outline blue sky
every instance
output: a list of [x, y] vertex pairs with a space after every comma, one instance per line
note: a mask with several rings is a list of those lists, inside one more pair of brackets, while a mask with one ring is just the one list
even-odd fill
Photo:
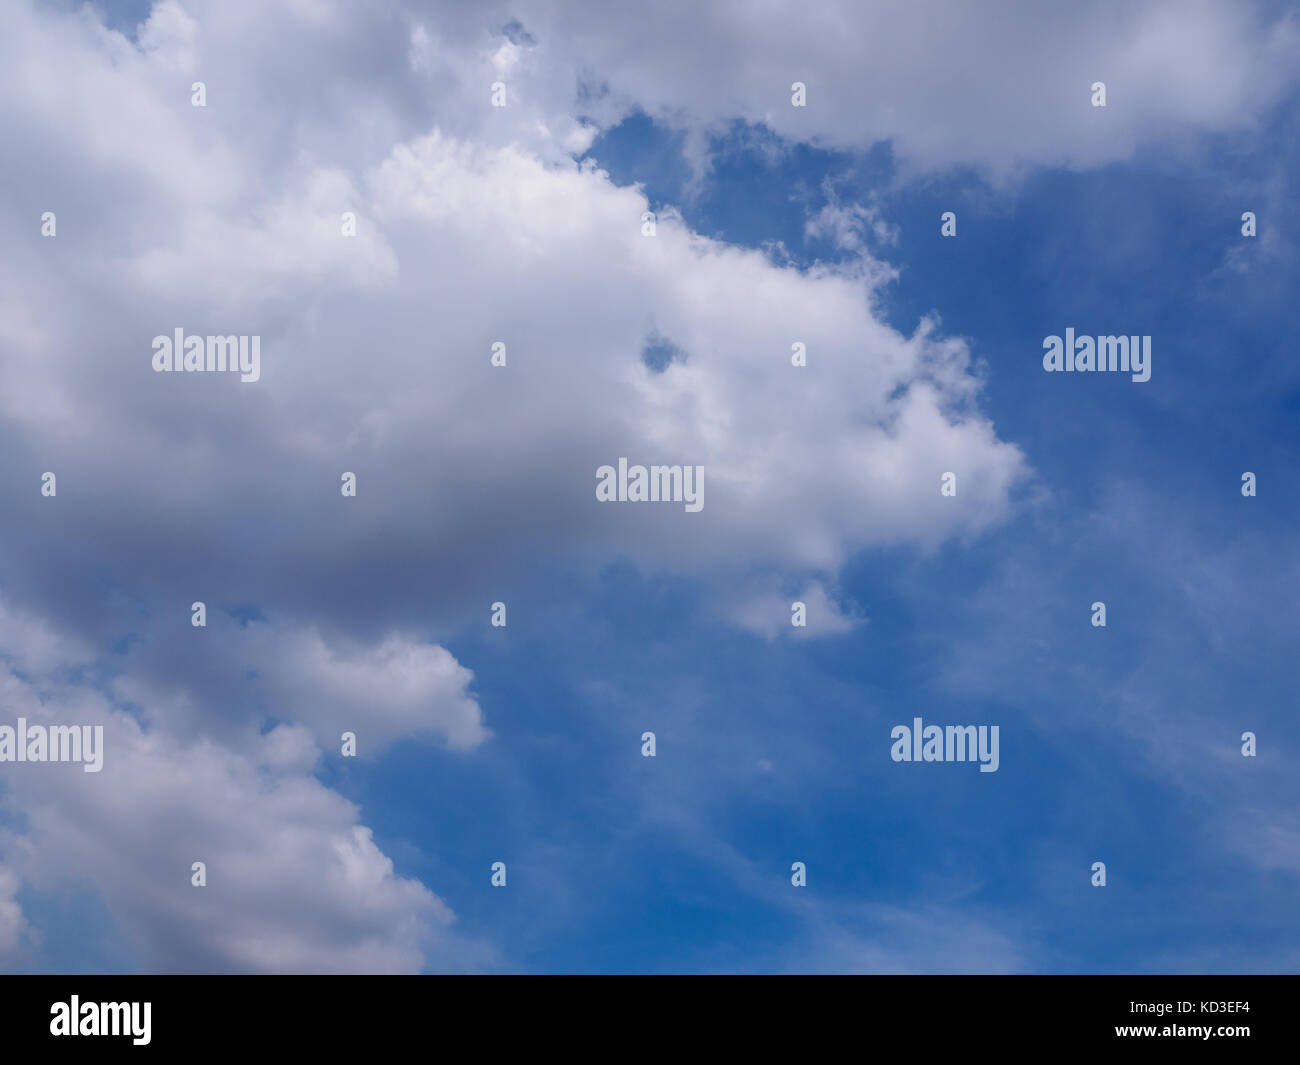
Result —
[[[1136, 59], [1122, 44], [1168, 26], [1164, 4], [1108, 28], [1112, 10], [1045, 16], [1003, 5], [991, 22], [1004, 46], [1068, 28], [1093, 69], [1119, 69], [1106, 111], [1088, 106], [1089, 72], [1029, 70], [1000, 97], [969, 68], [957, 30], [900, 64], [893, 111], [856, 99], [855, 60], [821, 34], [752, 25], [738, 8], [697, 25], [675, 9], [676, 33], [629, 61], [627, 31], [601, 17], [491, 4], [476, 16], [413, 4], [368, 25], [326, 3], [238, 14], [200, 3], [179, 6], [107, 5], [121, 43], [54, 4], [13, 13], [13, 35], [116, 102], [128, 152], [100, 145], [47, 84], [14, 81], [5, 136], [43, 131], [26, 163], [2, 171], [6, 243], [19, 248], [31, 318], [0, 302], [0, 357], [18, 398], [0, 410], [4, 490], [24, 502], [0, 520], [0, 659], [8, 666], [0, 724], [27, 708], [108, 727], [104, 780], [0, 775], [0, 965], [15, 971], [1032, 972], [1295, 972], [1300, 841], [1294, 712], [1300, 381], [1290, 343], [1296, 328], [1297, 23], [1287, 6], [1202, 5], [1170, 47]], [[600, 511], [588, 496], [595, 463], [654, 448], [717, 473], [702, 515]], [[266, 400], [228, 381], [161, 380], [147, 373], [148, 339], [175, 326], [264, 335]], [[1043, 373], [1043, 337], [1065, 331], [1151, 335], [1152, 379]], [[1000, 768], [891, 762], [890, 728], [912, 722], [999, 725]], [[826, 58], [807, 118], [780, 105], [792, 56]], [[290, 25], [302, 35], [289, 70], [236, 41], [270, 39]], [[975, 502], [938, 512], [938, 474], [959, 464]], [[659, 246], [605, 235], [612, 217], [635, 233], [642, 207], [659, 213]], [[728, 40], [761, 71], [698, 60], [710, 40]], [[500, 117], [479, 106], [493, 76], [520, 94]], [[333, 217], [350, 206], [364, 219], [361, 239], [340, 245]], [[817, 597], [817, 623], [792, 634], [788, 603]], [[889, 44], [926, 38], [903, 17], [875, 25]], [[354, 509], [338, 511], [337, 470], [359, 468]], [[31, 487], [47, 467], [61, 471], [57, 513]], [[354, 720], [366, 751], [345, 760], [334, 737]], [[57, 262], [32, 220], [58, 208]], [[489, 341], [507, 335], [511, 366], [491, 377]], [[211, 887], [189, 886], [189, 860], [211, 853]], [[188, 83], [208, 71], [208, 113], [188, 106]], [[809, 367], [787, 368], [790, 339], [808, 336]], [[927, 394], [939, 397], [912, 423], [899, 396]], [[409, 46], [410, 72], [386, 72], [394, 42]], [[194, 598], [208, 601], [208, 630], [188, 625]], [[507, 48], [509, 14], [534, 38]], [[487, 624], [495, 600], [508, 602], [507, 628]]]
[[[636, 702], [652, 708], [669, 678], [687, 678], [701, 727], [770, 754], [804, 743], [819, 779], [727, 783], [741, 762], [729, 739], [689, 753], [694, 788], [726, 788], [710, 808], [709, 827], [777, 885], [790, 855], [805, 858], [828, 905], [942, 900], [1023, 942], [1029, 968], [1076, 972], [1290, 969], [1294, 956], [1278, 931], [1295, 893], [1292, 878], [1222, 853], [1204, 838], [1216, 797], [1154, 770], [1141, 746], [1179, 742], [1141, 724], [1142, 707], [1117, 706], [1115, 696], [1140, 671], [1169, 722], [1186, 714], [1223, 733], [1191, 756], [1209, 762], [1255, 720], [1260, 735], [1294, 736], [1285, 707], [1298, 678], [1281, 645], [1294, 624], [1293, 584], [1277, 584], [1296, 514], [1286, 489], [1296, 454], [1296, 378], [1285, 349], [1294, 308], [1257, 297], [1294, 274], [1294, 259], [1207, 281], [1239, 241], [1239, 191], [1278, 163], [1245, 145], [1214, 145], [1196, 172], [1146, 159], [1085, 176], [1044, 172], [1007, 197], [969, 173], [922, 188], [894, 188], [887, 158], [793, 149], [770, 161], [744, 150], [746, 131], [717, 138], [711, 180], [691, 199], [673, 133], [638, 114], [601, 137], [589, 153], [620, 183], [643, 182], [651, 205], [679, 205], [692, 228], [756, 248], [779, 239], [801, 264], [827, 254], [801, 231], [829, 178], [849, 203], [875, 198], [905, 236], [887, 258], [903, 271], [883, 305], [901, 330], [932, 309], [988, 363], [985, 405], [1004, 436], [1025, 446], [1051, 499], [989, 536], [927, 557], [908, 552], [854, 558], [841, 583], [846, 598], [870, 605], [871, 625], [813, 648], [735, 638], [691, 622], [691, 588], [612, 568], [558, 644], [540, 624], [529, 653], [510, 638], [528, 688], [506, 685], [492, 703], [525, 707], [526, 722], [583, 699], [561, 673], [538, 692], [534, 663], [595, 659]], [[791, 911], [716, 875], [656, 829], [624, 823], [660, 786], [628, 751], [615, 723], [597, 724], [597, 706], [544, 733], [551, 754], [521, 749], [520, 764], [560, 763], [530, 778], [529, 799], [561, 810], [567, 860], [586, 885], [580, 923], [541, 946], [533, 964], [567, 971], [745, 967], [747, 949], [769, 958], [801, 937]], [[1048, 390], [1039, 367], [1040, 338], [1074, 323], [1142, 320], [1168, 353], [1148, 389], [1098, 377]], [[917, 714], [934, 721], [1002, 721], [1006, 754], [996, 778], [958, 772], [927, 779], [887, 762], [884, 722]], [[1188, 599], [1198, 599], [1196, 565], [1216, 570], [1219, 552], [1235, 560], [1233, 599], [1249, 605], [1250, 631], [1222, 632], [1188, 618]], [[994, 660], [978, 695], [939, 686], [955, 645], [965, 658]], [[1257, 138], [1262, 145], [1293, 143], [1294, 101], [1287, 101]], [[471, 882], [461, 904], [490, 930], [503, 916]], [[1070, 869], [1104, 857], [1115, 878], [1102, 893]], [[1265, 498], [1241, 499], [1238, 475], [1249, 468], [1278, 487]], [[945, 243], [934, 220], [948, 207], [960, 209], [961, 239]], [[1114, 610], [1104, 633], [1089, 628], [1087, 606], [1100, 597]], [[1195, 556], [1153, 567], [1171, 541], [1192, 540]], [[395, 805], [416, 783], [403, 773], [378, 792]], [[489, 857], [475, 831], [459, 853], [467, 866]], [[454, 645], [476, 661], [497, 642], [491, 636]], [[547, 593], [543, 618], [564, 613], [565, 584]], [[1266, 803], [1258, 778], [1232, 785]], [[1107, 718], [1134, 714], [1140, 739]], [[1002, 585], [1005, 559], [1022, 571], [1012, 589]], [[511, 671], [508, 659], [482, 674], [482, 685]], [[439, 808], [467, 783], [457, 780], [430, 803]], [[524, 924], [540, 901], [520, 896]], [[1277, 553], [1267, 566], [1254, 550], [1269, 543]], [[1125, 535], [1137, 509], [1144, 536]], [[403, 817], [394, 831], [420, 838]], [[612, 795], [630, 806], [610, 817]], [[1014, 617], [995, 619], [1001, 599]]]

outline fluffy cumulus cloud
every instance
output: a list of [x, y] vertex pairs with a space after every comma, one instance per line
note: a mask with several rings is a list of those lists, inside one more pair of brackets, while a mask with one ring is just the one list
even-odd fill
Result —
[[[8, 763], [4, 806], [21, 815], [24, 830], [3, 840], [8, 868], [0, 866], [0, 954], [15, 958], [24, 922], [13, 898], [18, 875], [38, 890], [91, 879], [114, 919], [136, 949], [141, 967], [149, 971], [364, 972], [416, 971], [440, 949], [453, 916], [426, 886], [398, 875], [358, 817], [358, 809], [312, 776], [322, 753], [305, 727], [282, 725], [261, 736], [252, 731], [239, 742], [179, 737], [168, 727], [149, 728], [93, 690], [65, 682], [62, 669], [32, 677], [9, 672], [0, 682], [7, 720], [21, 718], [29, 729], [63, 724], [102, 729], [102, 766], [94, 773], [75, 763]], [[208, 882], [200, 891], [191, 884], [193, 862], [204, 862]]]
[[162, 631], [133, 647], [112, 685], [113, 695], [123, 704], [134, 708], [147, 724], [165, 725], [174, 735], [218, 737], [233, 744], [267, 721], [292, 721], [321, 748], [337, 748], [345, 731], [357, 736], [357, 755], [367, 757], [380, 753], [398, 739], [421, 740], [463, 752], [473, 750], [488, 738], [483, 711], [470, 689], [474, 675], [443, 647], [393, 632], [374, 645], [326, 639], [316, 629], [293, 629], [259, 621], [241, 626], [227, 616], [216, 613], [199, 636], [197, 630]]
[[[620, 30], [618, 5], [550, 4], [529, 22], [540, 40], [563, 40], [607, 108], [635, 105], [689, 127], [743, 120], [766, 125], [786, 138], [851, 149], [888, 139], [907, 167], [928, 169], [970, 164], [1002, 178], [1034, 165], [1094, 166], [1128, 158], [1140, 144], [1199, 132], [1244, 130], [1296, 80], [1300, 61], [1300, 19], [1278, 6], [1215, 0], [1037, 5], [1030, 19], [1022, 2], [831, 3], [755, 5], [733, 0], [724, 4], [659, 4], [642, 19], [634, 46]], [[1091, 86], [1099, 80], [1107, 85], [1107, 108], [1091, 107]], [[806, 85], [806, 107], [791, 106], [793, 83]]]
[[[976, 407], [978, 384], [962, 341], [938, 337], [929, 321], [903, 336], [875, 316], [870, 261], [806, 272], [694, 234], [669, 213], [643, 237], [644, 198], [589, 165], [550, 160], [525, 145], [494, 146], [446, 133], [441, 115], [471, 109], [484, 127], [494, 118], [486, 98], [430, 107], [423, 129], [367, 161], [372, 115], [338, 112], [331, 138], [317, 132], [307, 104], [298, 151], [264, 150], [258, 117], [225, 96], [275, 74], [232, 57], [238, 76], [210, 77], [208, 108], [196, 109], [157, 69], [183, 22], [173, 12], [156, 48], [141, 53], [116, 39], [27, 24], [28, 46], [64, 56], [86, 98], [120, 97], [129, 115], [105, 161], [79, 147], [89, 131], [63, 116], [68, 100], [34, 97], [22, 123], [67, 131], [42, 137], [16, 195], [34, 209], [55, 200], [43, 175], [80, 173], [57, 242], [15, 230], [25, 260], [6, 301], [7, 431], [19, 460], [4, 471], [14, 488], [37, 467], [62, 471], [65, 514], [92, 517], [103, 535], [88, 553], [77, 521], [26, 526], [76, 571], [129, 570], [136, 593], [173, 594], [178, 573], [218, 575], [227, 601], [264, 601], [311, 622], [344, 589], [362, 622], [411, 624], [428, 615], [423, 595], [395, 573], [425, 572], [444, 605], [469, 598], [502, 572], [570, 551], [595, 562], [629, 552], [650, 565], [700, 573], [766, 564], [831, 570], [865, 545], [940, 538], [997, 522], [1025, 466]], [[594, 470], [618, 460], [705, 466], [705, 509], [599, 507], [594, 498]], [[256, 333], [263, 339], [261, 381], [152, 373], [150, 341], [179, 327], [196, 334]], [[649, 336], [664, 336], [686, 355], [657, 374], [639, 358]], [[200, 53], [220, 43], [225, 8], [186, 40]], [[337, 487], [343, 470], [359, 475], [357, 504], [341, 504]], [[258, 543], [221, 533], [244, 520], [258, 525]], [[958, 473], [958, 498], [939, 496], [940, 474]], [[507, 344], [507, 369], [487, 365], [493, 342]], [[340, 236], [342, 212], [357, 215], [357, 237]], [[793, 345], [805, 345], [808, 367], [791, 366]]]
[[[3, 159], [0, 284], [0, 542], [8, 559], [0, 617], [6, 715], [103, 724], [111, 754], [103, 774], [6, 772], [4, 801], [27, 826], [6, 842], [0, 893], [0, 952], [20, 935], [14, 879], [91, 878], [144, 964], [155, 968], [398, 970], [419, 968], [450, 913], [429, 889], [397, 874], [351, 806], [312, 775], [343, 729], [356, 728], [366, 754], [414, 737], [468, 756], [488, 740], [491, 709], [478, 706], [470, 671], [429, 636], [459, 625], [544, 562], [567, 559], [591, 571], [621, 557], [719, 586], [737, 625], [765, 634], [790, 608], [772, 588], [806, 589], [820, 633], [843, 632], [861, 619], [827, 595], [837, 569], [863, 548], [971, 536], [1005, 518], [1028, 466], [979, 409], [980, 378], [966, 346], [928, 319], [900, 333], [876, 309], [887, 267], [862, 250], [863, 231], [890, 236], [884, 219], [848, 204], [817, 220], [818, 232], [857, 253], [842, 265], [803, 269], [693, 233], [670, 209], [643, 236], [644, 195], [574, 157], [633, 107], [701, 131], [733, 118], [765, 123], [783, 137], [856, 147], [887, 137], [916, 165], [1095, 164], [1126, 155], [1152, 126], [1231, 129], [1274, 96], [1294, 68], [1296, 30], [1234, 3], [1052, 11], [1033, 42], [1000, 31], [977, 9], [816, 5], [783, 14], [746, 5], [664, 5], [630, 28], [610, 5], [535, 5], [523, 23], [508, 4], [361, 6], [320, 0], [251, 5], [162, 0], [134, 34], [108, 28], [90, 6], [7, 4], [0, 44], [0, 136], [17, 150]], [[601, 506], [594, 493], [597, 466], [628, 461], [704, 466], [704, 508]], [[153, 373], [151, 340], [179, 328], [191, 334], [261, 336], [261, 376]], [[1107, 80], [1112, 106], [1095, 113], [1085, 99], [1091, 80]], [[678, 354], [658, 367], [640, 357], [652, 338]], [[210, 866], [206, 892], [188, 887], [191, 861]], [[789, 107], [790, 81], [808, 82], [809, 107]], [[195, 600], [209, 603], [210, 628], [188, 626]], [[58, 474], [57, 497], [38, 494], [43, 472]], [[57, 238], [39, 235], [44, 211], [57, 214]], [[357, 498], [340, 496], [342, 473], [357, 474]], [[506, 344], [507, 367], [488, 364], [493, 343]], [[957, 474], [958, 495], [940, 496], [943, 473]], [[505, 84], [507, 107], [491, 107], [490, 85]], [[104, 680], [78, 687], [73, 662]], [[199, 80], [208, 106], [190, 106]]]

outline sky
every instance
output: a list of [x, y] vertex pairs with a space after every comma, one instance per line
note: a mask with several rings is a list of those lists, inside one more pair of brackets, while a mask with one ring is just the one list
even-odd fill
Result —
[[[72, 2], [17, 0], [0, 20], [0, 402], [0, 723], [103, 727], [103, 768], [0, 760], [0, 971], [27, 973], [806, 973], [1238, 973], [1300, 970], [1300, 727], [1296, 726], [1300, 383], [1295, 357], [1300, 109], [1300, 9], [1284, 3], [662, 3], [649, 10], [608, 3]], [[704, 467], [703, 508], [598, 500], [597, 469], [620, 460]], [[1151, 376], [1043, 372], [1044, 339], [1065, 333], [1151, 337]], [[260, 375], [155, 372], [153, 340], [185, 334], [260, 336]], [[999, 765], [893, 760], [893, 729], [913, 723], [998, 727]]]

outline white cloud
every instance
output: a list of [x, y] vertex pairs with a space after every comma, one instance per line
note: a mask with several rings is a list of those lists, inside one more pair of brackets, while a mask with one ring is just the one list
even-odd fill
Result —
[[[47, 681], [38, 689], [10, 674], [0, 681], [6, 712], [34, 724], [100, 725], [104, 728], [103, 769], [89, 774], [78, 765], [54, 763], [6, 764], [4, 806], [22, 815], [23, 832], [8, 843], [10, 863], [37, 889], [91, 880], [146, 971], [414, 972], [444, 948], [452, 913], [421, 883], [399, 876], [359, 819], [356, 807], [309, 775], [319, 754], [303, 731], [284, 726], [238, 750], [208, 739], [177, 741], [161, 729], [143, 730], [131, 716], [113, 708], [94, 692]], [[19, 918], [0, 890], [0, 949]], [[191, 886], [193, 861], [206, 862], [207, 887]]]
[[[1031, 10], [1013, 0], [985, 3], [865, 4], [842, 0], [812, 5], [753, 5], [736, 3], [659, 8], [629, 48], [619, 9], [599, 4], [566, 5], [541, 12], [528, 24], [540, 41], [560, 44], [614, 100], [687, 125], [714, 125], [738, 118], [764, 123], [786, 139], [851, 150], [889, 139], [904, 167], [937, 168], [969, 163], [1002, 178], [1033, 165], [1095, 166], [1128, 158], [1140, 144], [1177, 140], [1203, 132], [1246, 129], [1297, 80], [1300, 63], [1300, 25], [1291, 12], [1271, 19], [1269, 5], [1218, 0], [1039, 5]], [[1097, 80], [1107, 83], [1108, 107], [1092, 108], [1089, 87]], [[791, 84], [807, 83], [807, 107], [791, 107]]]
[[29, 930], [16, 896], [19, 886], [18, 876], [11, 870], [0, 864], [0, 963], [4, 963], [17, 956], [19, 948], [29, 934]]
[[0, 661], [25, 674], [45, 675], [66, 666], [74, 666], [90, 662], [94, 656], [92, 649], [85, 642], [56, 631], [31, 612], [17, 609], [0, 600]]
[[301, 727], [302, 735], [326, 751], [337, 755], [343, 731], [356, 733], [358, 757], [372, 757], [399, 740], [430, 739], [454, 751], [472, 751], [488, 738], [483, 712], [469, 688], [474, 675], [441, 646], [391, 632], [375, 644], [363, 644], [340, 637], [326, 638], [318, 630], [287, 628], [267, 622], [238, 623], [215, 609], [203, 629], [191, 628], [184, 615], [177, 624], [161, 630], [155, 640], [135, 646], [120, 665], [111, 687], [114, 698], [139, 711], [145, 723], [189, 739], [211, 736], [252, 756], [268, 739], [260, 735], [266, 721], [288, 721]]
[[869, 230], [876, 241], [882, 244], [896, 244], [899, 236], [897, 228], [892, 226], [882, 217], [877, 209], [861, 204], [842, 204], [833, 200], [808, 219], [805, 225], [805, 236], [828, 240], [838, 249], [852, 251], [862, 251], [866, 246], [863, 235]]
[[[327, 645], [317, 632], [295, 634], [264, 645], [259, 660], [271, 692], [284, 705], [296, 706], [295, 720], [309, 722], [323, 743], [336, 742], [342, 730], [356, 731], [367, 749], [385, 745], [398, 735], [431, 731], [441, 735], [452, 749], [471, 749], [487, 738], [478, 704], [465, 691], [473, 675], [442, 647], [405, 640], [392, 634], [375, 649], [340, 649]], [[260, 635], [254, 631], [249, 640], [257, 642]]]
[[[830, 598], [822, 582], [812, 581], [797, 594], [784, 596], [776, 592], [753, 594], [740, 598], [729, 605], [730, 619], [736, 624], [769, 640], [785, 635], [797, 638], [844, 634], [851, 631], [866, 619], [845, 611]], [[805, 625], [798, 627], [792, 625], [792, 604], [798, 601], [805, 605]]]
[[[409, 583], [376, 576], [375, 566], [429, 570], [453, 608], [460, 590], [528, 571], [531, 559], [580, 554], [592, 566], [626, 553], [648, 566], [731, 579], [753, 565], [832, 571], [862, 548], [971, 534], [1000, 521], [1026, 466], [977, 409], [978, 384], [962, 341], [939, 339], [931, 321], [902, 336], [872, 312], [886, 268], [870, 259], [805, 272], [695, 234], [667, 212], [652, 239], [639, 233], [645, 198], [592, 168], [532, 154], [537, 146], [488, 147], [438, 131], [397, 140], [371, 160], [377, 128], [396, 133], [408, 116], [377, 125], [369, 113], [336, 112], [328, 137], [314, 126], [321, 101], [278, 101], [276, 111], [302, 106], [291, 151], [258, 135], [268, 109], [240, 98], [194, 110], [185, 95], [164, 102], [161, 76], [140, 53], [119, 68], [101, 46], [58, 40], [37, 20], [15, 35], [67, 67], [86, 97], [118, 99], [131, 115], [110, 166], [83, 148], [81, 120], [46, 111], [43, 94], [24, 100], [35, 118], [69, 134], [37, 141], [61, 171], [80, 174], [79, 213], [102, 213], [104, 183], [133, 190], [94, 226], [66, 218], [58, 242], [20, 235], [6, 285], [42, 325], [39, 349], [67, 355], [45, 360], [19, 329], [0, 361], [10, 383], [5, 399], [46, 468], [77, 467], [77, 501], [104, 522], [104, 543], [166, 542], [190, 573], [209, 565], [234, 573], [233, 597], [279, 596], [290, 623], [307, 614], [307, 586], [352, 569], [372, 610], [414, 622]], [[625, 454], [633, 461], [703, 464], [707, 486], [704, 512], [596, 505], [593, 471]], [[262, 335], [262, 381], [251, 387], [227, 378], [152, 374], [150, 339], [180, 325], [189, 331]], [[290, 575], [269, 555], [250, 558], [238, 542], [191, 534], [232, 522], [231, 507], [280, 529], [307, 521], [314, 536]], [[199, 18], [207, 54], [230, 58], [243, 88], [280, 75], [254, 64], [220, 10]], [[656, 375], [639, 362], [646, 336], [656, 330], [689, 355]], [[359, 472], [359, 499], [342, 505], [333, 486], [343, 469]], [[490, 370], [487, 349], [498, 338], [509, 344], [509, 368]], [[359, 237], [338, 235], [341, 210], [359, 214]], [[958, 472], [959, 497], [940, 497], [938, 477]], [[807, 344], [808, 367], [789, 365], [793, 342]], [[124, 477], [130, 480], [131, 509], [117, 503]], [[177, 164], [149, 149], [164, 142]], [[305, 35], [342, 33], [312, 24]], [[469, 32], [449, 25], [437, 40]]]
[[146, 21], [140, 26], [137, 38], [138, 46], [157, 63], [167, 69], [191, 75], [196, 69], [195, 43], [198, 36], [198, 24], [176, 0], [158, 0], [154, 5]]

